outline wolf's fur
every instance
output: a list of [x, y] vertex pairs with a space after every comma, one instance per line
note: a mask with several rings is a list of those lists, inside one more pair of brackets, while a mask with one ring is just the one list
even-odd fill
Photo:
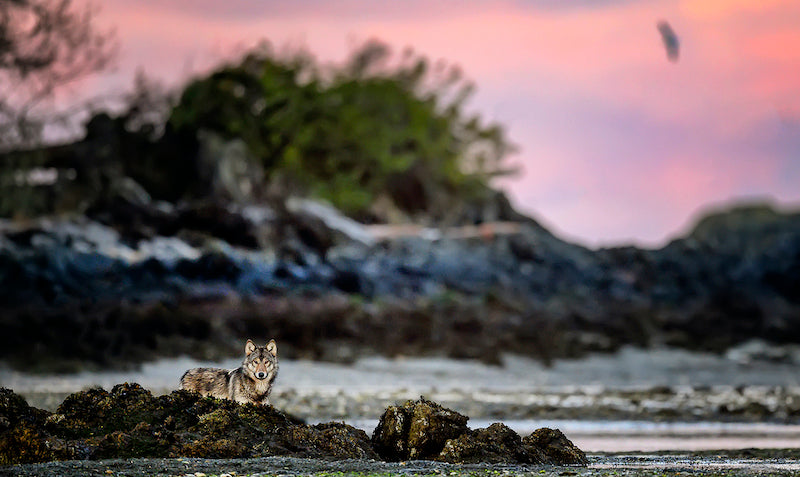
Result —
[[273, 384], [278, 372], [277, 345], [273, 339], [265, 346], [256, 346], [251, 339], [245, 343], [245, 357], [242, 364], [239, 368], [228, 370], [216, 368], [196, 368], [188, 370], [180, 379], [182, 389], [194, 391], [207, 396], [230, 399], [240, 403], [270, 404], [269, 397]]

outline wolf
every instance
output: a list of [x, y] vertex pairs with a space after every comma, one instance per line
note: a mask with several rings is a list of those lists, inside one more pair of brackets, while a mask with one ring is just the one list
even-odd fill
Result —
[[278, 373], [277, 346], [275, 340], [270, 340], [266, 346], [257, 346], [253, 341], [248, 339], [244, 347], [245, 355], [241, 367], [230, 370], [215, 368], [194, 368], [185, 372], [180, 380], [181, 388], [185, 390], [194, 391], [206, 396], [233, 400], [241, 404], [250, 403], [265, 405], [270, 405], [269, 396]]

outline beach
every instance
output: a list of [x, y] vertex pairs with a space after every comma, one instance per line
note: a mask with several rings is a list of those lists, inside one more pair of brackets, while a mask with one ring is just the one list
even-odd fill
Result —
[[[148, 459], [38, 464], [8, 468], [4, 471], [28, 475], [112, 475], [183, 475], [196, 473], [242, 475], [370, 474], [439, 475], [454, 472], [458, 475], [664, 475], [791, 475], [800, 470], [800, 452], [786, 449], [800, 448], [800, 386], [793, 362], [747, 361], [737, 354], [718, 355], [667, 349], [645, 350], [627, 347], [617, 353], [592, 355], [578, 360], [557, 360], [549, 367], [528, 358], [506, 355], [501, 366], [439, 358], [363, 358], [350, 365], [283, 359], [272, 400], [274, 407], [310, 422], [342, 421], [371, 433], [385, 407], [422, 396], [469, 416], [471, 428], [487, 427], [491, 422], [503, 422], [523, 436], [540, 427], [556, 427], [589, 455], [590, 465], [585, 468], [561, 468], [508, 466], [461, 466], [437, 463], [328, 462], [274, 457], [238, 460], [174, 459]], [[53, 411], [67, 394], [98, 385], [106, 389], [122, 382], [137, 382], [158, 396], [175, 390], [182, 371], [197, 366], [236, 367], [239, 361], [205, 362], [181, 358], [146, 363], [139, 370], [59, 375], [30, 375], [5, 369], [0, 372], [0, 383], [25, 397], [31, 405]]]

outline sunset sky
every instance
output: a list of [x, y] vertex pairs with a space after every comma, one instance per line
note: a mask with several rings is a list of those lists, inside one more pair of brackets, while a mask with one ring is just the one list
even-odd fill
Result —
[[[121, 49], [115, 70], [84, 85], [96, 91], [129, 88], [137, 67], [171, 85], [236, 51], [267, 38], [274, 46], [301, 45], [324, 61], [340, 61], [363, 41], [377, 37], [399, 51], [408, 46], [430, 58], [457, 64], [478, 87], [470, 108], [504, 125], [520, 150], [510, 161], [522, 166], [523, 174], [503, 182], [517, 208], [532, 215], [560, 236], [593, 246], [631, 243], [654, 247], [685, 231], [702, 209], [748, 198], [768, 198], [785, 207], [800, 205], [800, 2], [794, 0], [558, 0], [476, 1], [465, 0], [384, 2], [360, 0], [333, 2], [297, 0], [291, 2], [258, 0], [106, 0], [99, 2], [98, 25], [115, 28]], [[680, 38], [680, 61], [669, 62], [656, 25], [659, 20], [667, 20]]]

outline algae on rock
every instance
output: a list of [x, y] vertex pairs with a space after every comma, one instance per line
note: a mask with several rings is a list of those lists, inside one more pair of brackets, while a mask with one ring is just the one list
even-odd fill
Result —
[[115, 385], [110, 392], [95, 388], [72, 394], [52, 413], [30, 407], [24, 399], [9, 389], [0, 388], [0, 465], [51, 461], [143, 457], [243, 458], [273, 456], [283, 456], [334, 459], [433, 460], [456, 463], [586, 464], [585, 455], [557, 430], [541, 429], [523, 439], [507, 426], [496, 422], [485, 429], [470, 430], [467, 426], [468, 417], [423, 398], [386, 409], [371, 440], [364, 431], [343, 423], [332, 422], [310, 425], [271, 406], [261, 406], [211, 398], [182, 390], [156, 397], [134, 382]]

